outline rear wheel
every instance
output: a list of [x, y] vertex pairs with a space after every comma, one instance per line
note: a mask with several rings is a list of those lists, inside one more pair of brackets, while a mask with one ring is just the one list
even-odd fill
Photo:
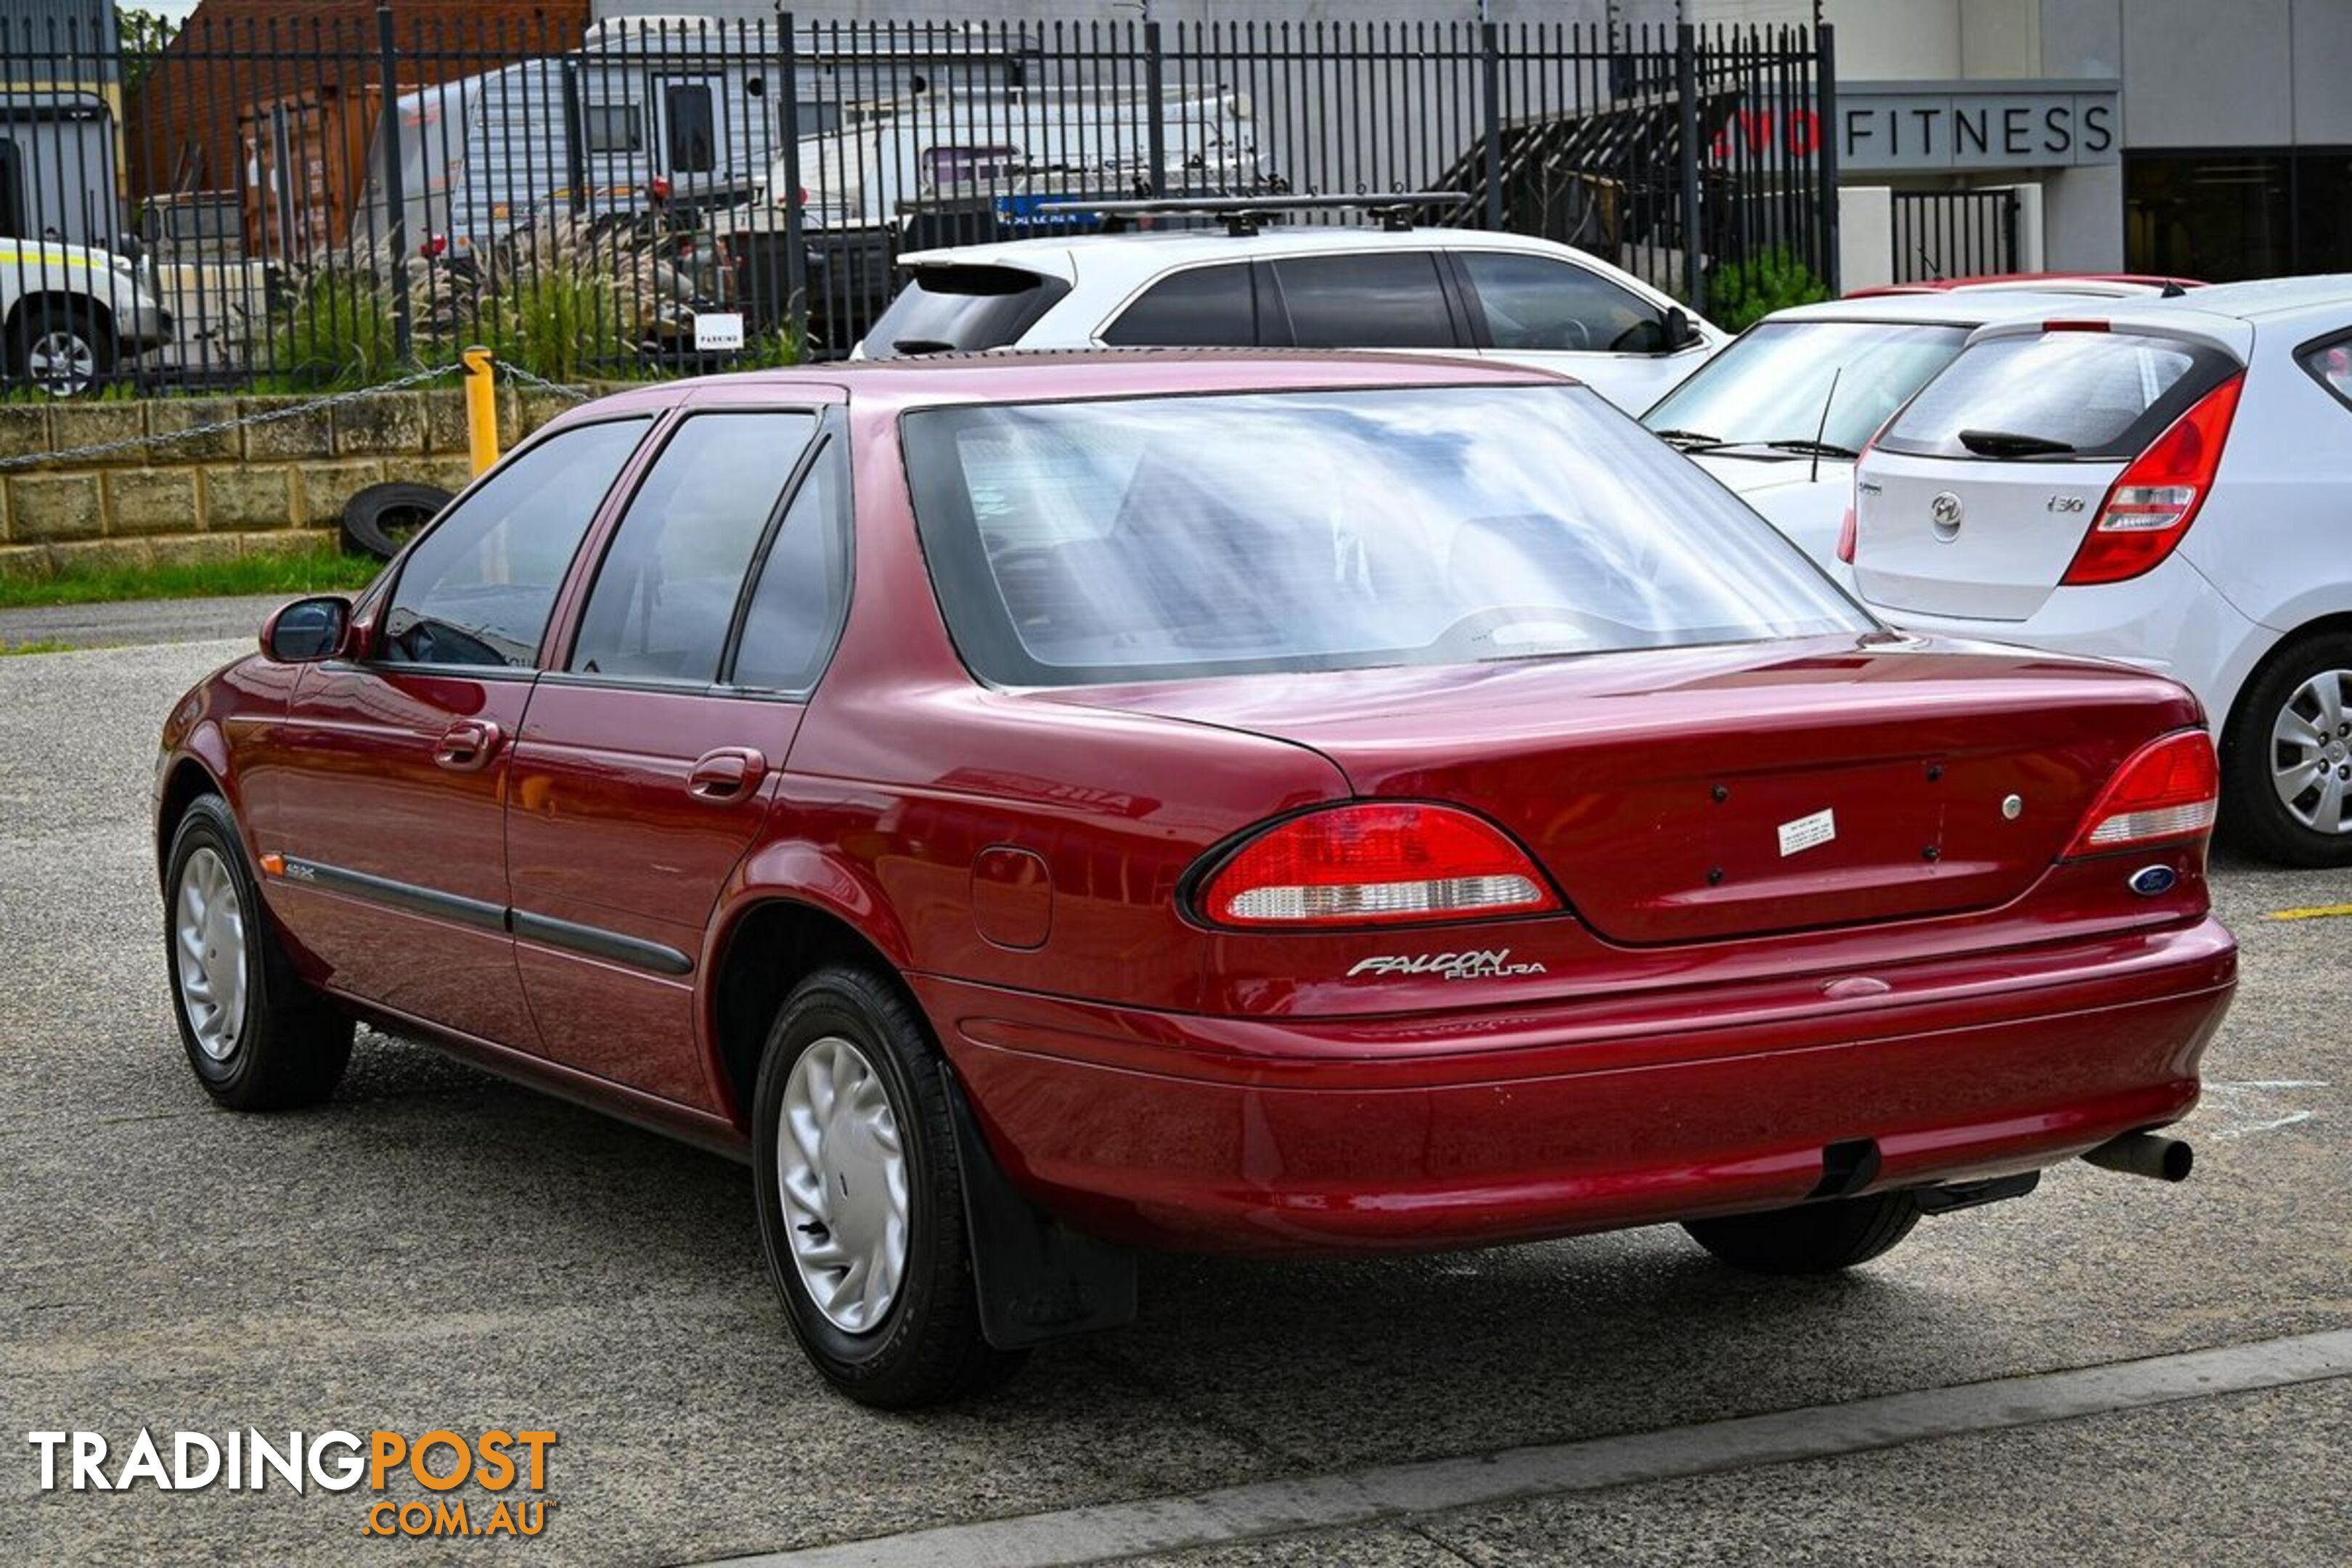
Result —
[[353, 1023], [299, 981], [279, 945], [246, 861], [233, 818], [217, 795], [205, 795], [191, 805], [174, 833], [166, 875], [166, 943], [176, 1022], [191, 1066], [210, 1098], [231, 1110], [259, 1110], [307, 1106], [328, 1098], [345, 1069], [352, 1043]]
[[1922, 1215], [1915, 1194], [1908, 1192], [1895, 1192], [1849, 1199], [1822, 1201], [1766, 1213], [1685, 1222], [1684, 1229], [1719, 1260], [1751, 1272], [1785, 1276], [1831, 1273], [1866, 1262], [1892, 1249], [1908, 1235]]
[[2301, 638], [2273, 656], [2249, 683], [2225, 731], [2222, 752], [2224, 826], [2234, 842], [2266, 859], [2299, 867], [2352, 866], [2352, 633], [2331, 632]]
[[1025, 1355], [996, 1351], [982, 1336], [943, 1069], [922, 1018], [895, 985], [862, 969], [839, 965], [813, 973], [788, 998], [771, 1032], [754, 1095], [754, 1173], [763, 1250], [792, 1328], [811, 1362], [837, 1389], [864, 1405], [897, 1409], [940, 1403], [985, 1390], [1017, 1371]]

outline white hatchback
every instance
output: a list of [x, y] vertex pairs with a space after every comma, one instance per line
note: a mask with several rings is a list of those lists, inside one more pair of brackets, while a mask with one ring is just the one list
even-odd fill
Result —
[[1842, 525], [1852, 496], [1853, 462], [1870, 435], [1963, 350], [1971, 331], [1990, 321], [2076, 311], [2101, 301], [2158, 296], [2159, 285], [2103, 279], [2043, 278], [1831, 300], [1778, 311], [1754, 325], [1676, 386], [1643, 416], [1643, 423], [1743, 499], [1844, 585], [1853, 587], [1852, 569], [1837, 556]]
[[1545, 239], [1469, 229], [1352, 227], [1298, 225], [1240, 233], [1198, 228], [1072, 236], [911, 252], [899, 259], [908, 280], [856, 349], [858, 358], [955, 351], [1109, 347], [1276, 347], [1409, 350], [1488, 357], [1570, 374], [1625, 410], [1637, 415], [1730, 340], [1727, 333], [1690, 314], [1672, 298], [1592, 256]]
[[2252, 851], [2292, 865], [2352, 865], [2352, 275], [2219, 286], [2181, 298], [1988, 327], [1881, 432], [1856, 467], [1853, 558], [1861, 596], [1897, 626], [2122, 659], [2171, 675], [2199, 693], [2221, 742], [2224, 823]]

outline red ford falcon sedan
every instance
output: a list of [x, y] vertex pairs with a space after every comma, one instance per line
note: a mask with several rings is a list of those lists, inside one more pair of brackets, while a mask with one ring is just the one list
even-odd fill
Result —
[[2073, 1157], [2179, 1179], [2189, 1151], [2149, 1131], [2185, 1115], [2235, 978], [2233, 941], [2209, 915], [2204, 861], [2217, 785], [2201, 713], [2183, 688], [2123, 667], [1911, 637], [1877, 625], [1751, 512], [1588, 390], [1539, 374], [1433, 360], [1152, 353], [886, 363], [691, 382], [606, 398], [549, 426], [461, 496], [356, 600], [301, 600], [270, 618], [260, 649], [189, 691], [163, 731], [156, 819], [173, 991], [188, 1059], [214, 1099], [240, 1110], [303, 1105], [331, 1092], [361, 1019], [750, 1162], [767, 1258], [793, 1330], [822, 1373], [859, 1401], [901, 1406], [963, 1394], [1004, 1376], [1032, 1342], [1131, 1316], [1137, 1246], [1307, 1253], [1473, 1247], [1673, 1220], [1727, 1263], [1776, 1273], [1839, 1269], [1885, 1253], [1923, 1216], [2029, 1192], [2042, 1169]]

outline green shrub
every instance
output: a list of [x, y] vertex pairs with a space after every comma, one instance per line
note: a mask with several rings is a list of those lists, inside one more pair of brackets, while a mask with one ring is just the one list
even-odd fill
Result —
[[295, 391], [337, 390], [377, 384], [406, 368], [397, 353], [394, 305], [389, 291], [370, 274], [332, 267], [313, 274], [279, 316], [269, 344], [270, 380], [280, 389]]
[[570, 265], [555, 265], [534, 271], [509, 273], [502, 286], [481, 301], [478, 340], [499, 359], [541, 376], [567, 384], [615, 373], [632, 358], [631, 310], [612, 277]]
[[1725, 330], [1737, 332], [1779, 310], [1831, 298], [1829, 290], [1820, 277], [1786, 247], [1773, 247], [1718, 268], [1709, 275], [1708, 319]]

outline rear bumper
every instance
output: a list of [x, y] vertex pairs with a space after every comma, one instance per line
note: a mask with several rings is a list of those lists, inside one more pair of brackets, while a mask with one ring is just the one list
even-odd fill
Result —
[[2175, 1121], [2196, 1102], [2200, 1056], [2226, 1012], [2236, 973], [2233, 940], [2211, 921], [2014, 956], [1988, 982], [1985, 964], [1906, 966], [1885, 994], [1768, 1009], [1712, 989], [1669, 1024], [1650, 1011], [1638, 1033], [1594, 1026], [1606, 1001], [1345, 1022], [1205, 1018], [1109, 1008], [925, 977], [916, 984], [1008, 1175], [1035, 1200], [1080, 1227], [1126, 1242], [1209, 1250], [1298, 1253], [1433, 1249], [1507, 1242], [1792, 1205], [1815, 1190], [1828, 1142], [1876, 1139], [1882, 1190], [2032, 1170], [2071, 1157], [2123, 1131]]

